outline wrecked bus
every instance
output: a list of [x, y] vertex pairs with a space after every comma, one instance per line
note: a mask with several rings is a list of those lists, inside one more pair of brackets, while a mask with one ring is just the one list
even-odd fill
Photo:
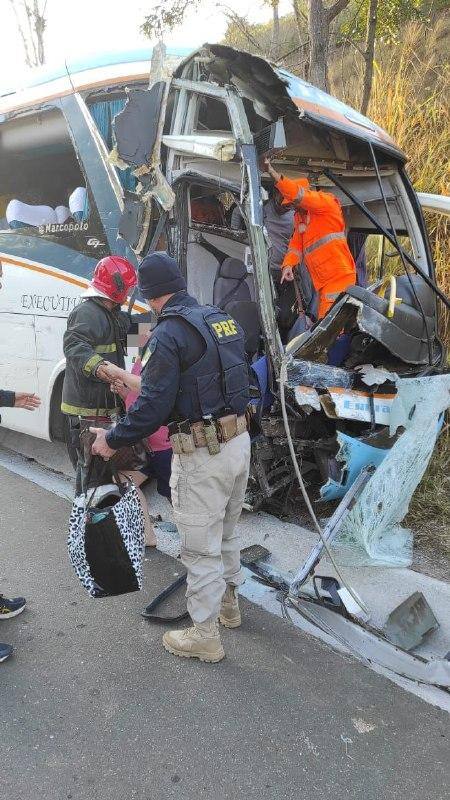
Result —
[[[248, 503], [253, 509], [270, 500], [274, 510], [282, 511], [297, 481], [293, 461], [301, 465], [302, 474], [323, 500], [341, 500], [366, 465], [379, 466], [406, 426], [390, 424], [400, 381], [438, 375], [444, 370], [445, 353], [437, 331], [439, 301], [448, 302], [435, 284], [434, 269], [420, 205], [405, 170], [405, 157], [386, 133], [354, 110], [262, 59], [221, 45], [205, 45], [176, 67], [171, 81], [154, 83], [149, 91], [130, 91], [125, 109], [115, 118], [116, 163], [132, 168], [140, 182], [135, 193], [126, 197], [121, 233], [139, 254], [163, 241], [181, 264], [190, 291], [203, 303], [218, 304], [238, 320], [245, 332], [248, 358], [254, 366], [264, 356], [267, 370], [257, 381], [267, 401], [259, 404], [260, 435], [253, 438]], [[277, 171], [291, 177], [307, 173], [312, 184], [335, 194], [343, 205], [348, 234], [360, 237], [371, 271], [339, 297], [324, 318], [284, 346], [278, 329], [276, 293], [268, 270], [270, 244], [262, 217], [268, 179], [261, 164], [268, 155]], [[330, 351], [344, 333], [348, 345], [339, 360], [330, 363]], [[243, 230], [234, 230], [229, 219], [237, 207], [244, 221]], [[197, 213], [201, 199], [208, 198], [209, 215]], [[437, 424], [429, 437], [437, 436]]]
[[[85, 229], [76, 228], [77, 253], [68, 272], [64, 222], [34, 229], [14, 227], [0, 233], [0, 259], [7, 268], [6, 299], [17, 262], [36, 268], [34, 259], [46, 265], [45, 253], [52, 253], [49, 269], [66, 283], [67, 302], [75, 303], [96, 259], [113, 250], [136, 260], [153, 249], [166, 247], [177, 258], [186, 277], [188, 288], [202, 303], [213, 303], [226, 309], [244, 327], [249, 363], [265, 365], [254, 375], [261, 399], [256, 404], [260, 431], [253, 440], [247, 507], [256, 509], [268, 503], [281, 514], [300, 477], [324, 502], [343, 499], [365, 469], [379, 468], [414, 419], [426, 419], [422, 408], [410, 401], [408, 414], [399, 400], [402, 385], [414, 395], [414, 381], [428, 380], [436, 390], [431, 423], [407, 491], [408, 500], [427, 464], [438, 432], [438, 418], [448, 403], [448, 390], [439, 379], [445, 371], [445, 352], [438, 335], [438, 303], [449, 303], [435, 284], [434, 269], [420, 204], [405, 170], [405, 156], [385, 132], [353, 109], [261, 58], [221, 45], [207, 44], [181, 62], [168, 80], [158, 80], [148, 87], [139, 82], [102, 89], [74, 84], [58, 101], [42, 100], [30, 130], [38, 137], [46, 112], [58, 117], [52, 140], [63, 125], [65, 146], [73, 148], [71, 169], [84, 171], [70, 177], [70, 187], [84, 179], [90, 216], [80, 216]], [[277, 295], [268, 269], [271, 243], [264, 225], [263, 208], [269, 183], [261, 165], [268, 155], [278, 171], [290, 177], [307, 173], [312, 184], [335, 194], [343, 205], [348, 233], [359, 238], [368, 268], [358, 284], [339, 296], [325, 317], [287, 343], [282, 341], [277, 323]], [[45, 349], [55, 314], [45, 310], [45, 300], [31, 297], [22, 282], [19, 289], [22, 319], [17, 323], [17, 309], [8, 309], [0, 294], [0, 325], [19, 341], [18, 323], [26, 330], [28, 353], [35, 352], [34, 367], [28, 357], [30, 383], [44, 398], [40, 433], [29, 428], [26, 432], [57, 439], [64, 433], [58, 393], [64, 368], [60, 340], [69, 308], [58, 307], [58, 340]], [[15, 107], [0, 118], [0, 160], [9, 140], [2, 133], [4, 123], [26, 128], [27, 113]], [[330, 351], [344, 335], [347, 340], [341, 358], [330, 363]], [[214, 213], [198, 215], [198, 201], [206, 198]], [[239, 209], [243, 224], [238, 230], [230, 222], [233, 209]], [[7, 385], [13, 385], [18, 375], [6, 371]], [[12, 353], [2, 344], [2, 365]], [[50, 146], [41, 140], [42, 159]], [[135, 311], [143, 310], [136, 298]]]

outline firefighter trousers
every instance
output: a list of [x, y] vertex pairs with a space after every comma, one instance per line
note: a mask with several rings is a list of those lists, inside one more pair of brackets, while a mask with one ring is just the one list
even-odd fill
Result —
[[193, 454], [173, 455], [171, 485], [174, 518], [180, 535], [182, 561], [187, 570], [187, 609], [193, 621], [199, 623], [218, 617], [221, 600], [228, 583], [237, 586], [243, 582], [240, 561], [240, 542], [236, 528], [242, 509], [247, 485], [250, 462], [250, 437], [246, 431], [220, 446], [220, 453], [211, 456], [206, 447], [197, 448]]

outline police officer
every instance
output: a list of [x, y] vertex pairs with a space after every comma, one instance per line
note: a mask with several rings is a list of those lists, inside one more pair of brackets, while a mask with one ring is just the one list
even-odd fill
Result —
[[146, 257], [139, 268], [139, 288], [159, 319], [142, 359], [143, 370], [141, 394], [126, 416], [110, 430], [91, 428], [97, 437], [92, 451], [108, 459], [118, 447], [134, 443], [152, 433], [167, 421], [174, 454], [171, 481], [173, 509], [181, 540], [181, 558], [187, 570], [187, 606], [194, 626], [184, 630], [165, 632], [163, 646], [172, 654], [213, 662], [220, 661], [224, 656], [217, 623], [218, 618], [227, 627], [239, 627], [241, 620], [236, 588], [242, 583], [239, 540], [235, 529], [242, 509], [249, 472], [250, 446], [246, 415], [249, 399], [249, 384], [242, 328], [224, 312], [212, 306], [201, 306], [187, 293], [185, 281], [175, 260], [166, 253], [159, 252]]

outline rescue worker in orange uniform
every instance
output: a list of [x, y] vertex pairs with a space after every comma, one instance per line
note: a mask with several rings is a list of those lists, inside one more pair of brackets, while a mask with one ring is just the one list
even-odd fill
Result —
[[285, 204], [291, 204], [295, 208], [294, 231], [282, 264], [282, 273], [281, 282], [294, 280], [294, 269], [304, 261], [319, 296], [318, 319], [322, 318], [331, 306], [340, 292], [344, 291], [348, 286], [356, 284], [356, 267], [347, 242], [344, 217], [339, 200], [329, 192], [311, 190], [308, 178], [292, 179], [284, 177], [273, 168], [270, 161], [266, 158], [265, 165], [275, 182], [275, 186], [283, 196]]

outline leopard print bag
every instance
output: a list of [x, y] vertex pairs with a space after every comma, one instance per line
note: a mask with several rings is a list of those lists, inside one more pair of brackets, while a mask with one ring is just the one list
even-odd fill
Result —
[[106, 508], [98, 508], [90, 506], [85, 493], [74, 498], [69, 522], [68, 549], [70, 561], [80, 581], [91, 597], [96, 598], [132, 592], [142, 588], [143, 559], [145, 550], [144, 537], [144, 519], [142, 509], [136, 489], [133, 484], [120, 487], [121, 497], [114, 505]]

